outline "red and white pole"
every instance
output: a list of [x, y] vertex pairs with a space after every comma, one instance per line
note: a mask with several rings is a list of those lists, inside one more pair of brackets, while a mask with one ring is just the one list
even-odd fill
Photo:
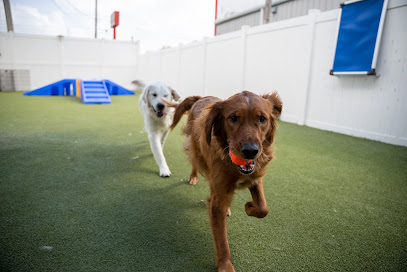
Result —
[[214, 32], [214, 36], [218, 35], [217, 34], [217, 27], [216, 23], [217, 17], [218, 4], [218, 0], [216, 0], [215, 11], [215, 23]]
[[116, 37], [116, 28], [119, 24], [119, 13], [120, 12], [116, 11], [112, 13], [111, 18], [111, 26], [113, 29], [113, 38], [115, 41]]

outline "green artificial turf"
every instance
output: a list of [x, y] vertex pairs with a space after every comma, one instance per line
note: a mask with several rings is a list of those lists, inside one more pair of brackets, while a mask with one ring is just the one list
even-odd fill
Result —
[[[158, 169], [150, 150], [136, 96], [113, 96], [111, 105], [83, 105], [79, 99], [71, 97], [26, 97], [19, 93], [0, 93], [0, 271], [216, 271], [213, 246], [205, 200], [208, 195], [208, 183], [201, 178], [196, 186], [187, 185], [190, 167], [182, 148], [183, 138], [179, 126], [169, 136], [165, 149], [165, 154], [172, 173], [170, 178], [165, 179], [158, 177]], [[227, 219], [232, 261], [237, 271], [407, 271], [407, 148], [361, 139], [280, 122], [276, 142], [276, 159], [270, 166], [264, 182], [265, 192], [270, 212], [265, 219], [249, 218], [244, 211], [244, 203], [251, 198], [248, 190], [236, 192], [232, 207], [232, 216]]]

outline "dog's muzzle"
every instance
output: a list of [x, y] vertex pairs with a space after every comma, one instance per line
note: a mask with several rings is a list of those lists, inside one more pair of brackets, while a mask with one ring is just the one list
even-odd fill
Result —
[[244, 159], [237, 156], [230, 150], [229, 151], [229, 155], [231, 159], [231, 160], [237, 167], [240, 172], [247, 175], [251, 174], [255, 169], [255, 167], [256, 163], [254, 159]]
[[155, 111], [156, 116], [160, 118], [167, 114], [165, 111], [165, 105], [160, 103], [159, 104], [158, 103], [156, 107], [157, 108], [153, 107], [154, 113]]

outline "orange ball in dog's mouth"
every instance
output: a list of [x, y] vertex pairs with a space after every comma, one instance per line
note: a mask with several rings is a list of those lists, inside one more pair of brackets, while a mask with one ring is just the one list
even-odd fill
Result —
[[240, 172], [247, 175], [252, 173], [254, 171], [255, 167], [255, 160], [251, 159], [244, 159], [237, 156], [230, 150], [229, 151], [229, 155], [231, 159], [231, 160], [237, 167]]

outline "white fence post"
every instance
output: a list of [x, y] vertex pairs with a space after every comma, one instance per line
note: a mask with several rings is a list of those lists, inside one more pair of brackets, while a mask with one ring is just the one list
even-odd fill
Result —
[[11, 62], [12, 60], [11, 66], [12, 70], [15, 70], [16, 68], [16, 45], [15, 47], [16, 41], [14, 32], [8, 32], [7, 34], [9, 39], [11, 40]]
[[99, 78], [102, 79], [104, 78], [104, 73], [105, 59], [104, 55], [105, 45], [105, 40], [103, 39], [98, 43], [101, 45], [99, 45], [101, 52], [100, 65]]
[[298, 125], [305, 125], [306, 123], [308, 107], [310, 88], [312, 73], [313, 56], [315, 36], [316, 20], [318, 15], [320, 11], [315, 9], [313, 10], [309, 10], [308, 14], [309, 18], [309, 31], [308, 52], [308, 56], [306, 65], [307, 69], [305, 73], [306, 75], [304, 87], [303, 91], [300, 94], [301, 98], [300, 101], [303, 101], [299, 112]]
[[163, 51], [164, 50], [160, 49], [159, 54], [159, 73], [158, 75], [159, 81], [163, 81]]
[[184, 44], [180, 43], [178, 49], [178, 63], [177, 80], [177, 84], [176, 88], [179, 89], [180, 89], [182, 76], [182, 59], [183, 45]]
[[203, 79], [203, 84], [202, 88], [203, 96], [206, 96], [207, 92], [206, 87], [206, 78], [207, 60], [207, 37], [204, 37], [203, 42], [203, 75], [202, 73]]
[[58, 41], [57, 39], [59, 51], [59, 71], [61, 79], [65, 78], [65, 69], [64, 65], [65, 61], [64, 42], [64, 36], [60, 35], [62, 36], [58, 36]]

